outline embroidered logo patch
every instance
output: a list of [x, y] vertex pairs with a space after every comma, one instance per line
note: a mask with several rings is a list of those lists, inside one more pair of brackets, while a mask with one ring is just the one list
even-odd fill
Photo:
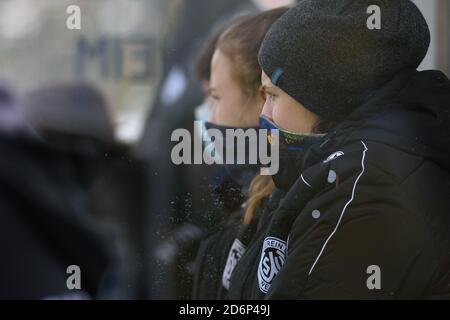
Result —
[[235, 240], [230, 250], [226, 265], [224, 270], [222, 279], [222, 283], [225, 289], [229, 290], [229, 287], [232, 274], [237, 264], [245, 252], [247, 248], [243, 245], [239, 239], [235, 239]]
[[267, 237], [264, 241], [261, 257], [258, 270], [258, 278], [259, 286], [260, 290], [264, 293], [268, 293], [271, 284], [276, 275], [278, 274], [284, 264], [286, 260], [287, 247], [287, 243], [277, 238], [271, 237]]

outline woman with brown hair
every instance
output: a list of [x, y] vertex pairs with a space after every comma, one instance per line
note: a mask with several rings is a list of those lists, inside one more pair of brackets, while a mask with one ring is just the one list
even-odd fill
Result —
[[[261, 85], [261, 70], [257, 58], [261, 44], [267, 32], [273, 23], [286, 12], [288, 8], [279, 8], [257, 14], [243, 17], [239, 19], [224, 31], [216, 41], [215, 49], [211, 63], [211, 75], [209, 87], [211, 106], [211, 113], [210, 122], [206, 124], [208, 129], [217, 129], [224, 133], [226, 129], [247, 129], [259, 127], [259, 119], [266, 97]], [[274, 192], [274, 186], [271, 176], [259, 176], [260, 165], [224, 165], [230, 175], [241, 187], [247, 199], [241, 210], [232, 214], [221, 230], [203, 241], [200, 248], [196, 264], [193, 299], [222, 299], [226, 296], [233, 269], [245, 251], [246, 243], [250, 239], [257, 221], [257, 210], [267, 202], [269, 197]], [[275, 200], [280, 197], [271, 197]], [[250, 149], [247, 145], [246, 152]]]

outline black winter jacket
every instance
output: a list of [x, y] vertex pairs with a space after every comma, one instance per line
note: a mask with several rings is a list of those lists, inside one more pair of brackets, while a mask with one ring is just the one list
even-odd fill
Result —
[[256, 210], [253, 220], [250, 225], [243, 225], [244, 208], [232, 214], [228, 220], [220, 230], [212, 234], [202, 242], [197, 256], [194, 281], [193, 299], [202, 300], [224, 300], [228, 294], [229, 283], [235, 268], [241, 258], [245, 253], [249, 244], [252, 243], [260, 218], [276, 208], [284, 193], [282, 190], [276, 190], [269, 198], [265, 200], [260, 208]]
[[196, 300], [223, 300], [227, 293], [227, 289], [223, 284], [223, 275], [225, 266], [227, 262], [228, 254], [233, 243], [237, 236], [239, 228], [242, 224], [242, 210], [234, 213], [224, 225], [222, 229], [212, 234], [202, 241], [197, 255], [193, 287], [193, 293], [192, 298]]
[[254, 241], [235, 269], [231, 281], [229, 299], [425, 299], [450, 298], [450, 82], [442, 73], [435, 71], [405, 71], [370, 96], [363, 104], [320, 143], [297, 160], [298, 178], [278, 207], [264, 219]]

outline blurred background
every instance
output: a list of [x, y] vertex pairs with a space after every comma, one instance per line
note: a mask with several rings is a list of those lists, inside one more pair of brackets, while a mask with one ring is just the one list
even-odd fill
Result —
[[[8, 262], [0, 267], [0, 297], [36, 297], [45, 286], [44, 296], [52, 297], [59, 291], [46, 283], [66, 276], [65, 267], [71, 264], [81, 264], [86, 273], [86, 295], [109, 299], [189, 299], [191, 290], [192, 267], [199, 241], [218, 226], [226, 214], [242, 204], [242, 194], [220, 168], [174, 166], [170, 160], [170, 135], [174, 129], [185, 128], [192, 132], [196, 108], [204, 101], [204, 92], [196, 70], [199, 57], [212, 34], [240, 15], [295, 3], [288, 0], [0, 0], [0, 171], [1, 190], [0, 207], [0, 247]], [[420, 69], [438, 69], [450, 76], [450, 0], [414, 0], [427, 19], [432, 33], [431, 48]], [[67, 8], [70, 4], [81, 7], [81, 30], [66, 29]], [[46, 282], [29, 285], [35, 280], [26, 278], [34, 267], [47, 276]], [[5, 212], [20, 212], [20, 221], [8, 216]], [[26, 259], [19, 252], [35, 252]]]

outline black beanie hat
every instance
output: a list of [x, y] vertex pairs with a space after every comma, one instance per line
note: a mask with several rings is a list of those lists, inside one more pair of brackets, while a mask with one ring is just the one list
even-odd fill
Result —
[[[268, 32], [259, 53], [259, 61], [262, 68], [275, 84], [310, 111], [327, 120], [339, 121], [347, 116], [363, 101], [365, 97], [384, 83], [392, 79], [399, 72], [407, 68], [416, 69], [426, 55], [430, 42], [430, 34], [427, 23], [418, 8], [410, 0], [303, 0], [279, 19]], [[367, 8], [375, 4], [381, 8], [381, 29], [370, 30], [366, 23], [371, 16]]]

